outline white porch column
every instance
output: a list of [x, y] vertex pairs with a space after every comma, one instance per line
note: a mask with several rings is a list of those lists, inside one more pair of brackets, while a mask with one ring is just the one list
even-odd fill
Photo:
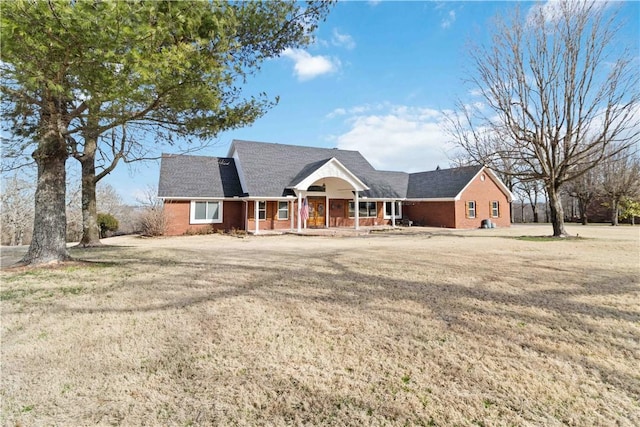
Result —
[[327, 194], [325, 204], [325, 227], [328, 228], [329, 228], [330, 224], [330, 220], [329, 203], [329, 198]]
[[392, 220], [392, 227], [394, 227], [395, 229], [396, 223], [395, 218], [396, 220], [395, 203], [397, 202], [393, 201], [392, 202], [391, 212]]
[[294, 229], [294, 218], [293, 205], [294, 207], [293, 201], [289, 200], [288, 203], [288, 207], [290, 219], [290, 230], [293, 231]]
[[255, 229], [255, 233], [256, 235], [259, 234], [259, 202], [260, 201], [256, 200], [254, 202], [254, 209]]
[[244, 224], [245, 226], [245, 230], [248, 234], [249, 229], [248, 222], [248, 201], [245, 200], [244, 202], [245, 210], [244, 212], [245, 216], [245, 220]]
[[359, 193], [356, 189], [354, 199], [355, 223], [355, 227], [354, 228], [359, 231]]
[[301, 215], [302, 199], [302, 195], [300, 190], [298, 193], [298, 199], [297, 218], [297, 232], [301, 234], [302, 229], [301, 224]]

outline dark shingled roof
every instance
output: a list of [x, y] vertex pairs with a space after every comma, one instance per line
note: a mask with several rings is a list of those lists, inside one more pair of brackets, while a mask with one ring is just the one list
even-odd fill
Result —
[[409, 174], [404, 172], [382, 171], [378, 171], [374, 170], [366, 173], [359, 177], [362, 181], [366, 183], [369, 188], [369, 190], [362, 192], [362, 195], [371, 198], [405, 198], [406, 196]]
[[243, 194], [234, 159], [213, 157], [185, 155], [176, 155], [162, 154], [158, 192], [158, 196], [167, 198], [178, 197], [196, 198], [201, 197], [227, 197], [242, 196]]
[[482, 168], [484, 166], [468, 166], [458, 168], [437, 170], [410, 174], [407, 193], [406, 197], [418, 199], [437, 198], [455, 198], [462, 190]]
[[[376, 199], [405, 199], [455, 198], [481, 169], [482, 165], [409, 174], [402, 172], [377, 171], [359, 152], [354, 151], [234, 140], [228, 155], [237, 154], [240, 164], [236, 164], [234, 158], [163, 154], [161, 163], [158, 196], [165, 198], [224, 198], [237, 196], [278, 197], [292, 194], [290, 188], [327, 163], [334, 157], [370, 189], [362, 192], [361, 196]], [[239, 174], [243, 175], [246, 193], [243, 192]]]
[[307, 177], [319, 169], [330, 161], [332, 159], [325, 159], [317, 162], [311, 163], [303, 167], [303, 168], [291, 181], [288, 187], [293, 187], [302, 181]]
[[288, 145], [248, 141], [234, 140], [230, 148], [229, 157], [236, 151], [247, 192], [250, 196], [279, 197], [285, 194], [285, 189], [299, 182], [329, 160], [334, 157], [371, 189], [361, 195], [373, 198], [403, 198], [406, 193], [408, 174], [401, 172], [386, 172], [376, 171], [366, 159], [358, 151]]

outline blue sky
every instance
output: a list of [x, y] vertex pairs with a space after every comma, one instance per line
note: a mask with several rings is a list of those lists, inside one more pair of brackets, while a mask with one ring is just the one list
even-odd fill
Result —
[[[250, 127], [223, 133], [206, 149], [195, 154], [225, 156], [233, 138], [278, 143], [358, 150], [378, 169], [414, 172], [449, 166], [452, 148], [441, 128], [442, 111], [453, 109], [457, 98], [473, 103], [473, 95], [463, 81], [470, 65], [467, 56], [468, 41], [485, 42], [492, 16], [515, 8], [515, 2], [405, 2], [383, 1], [379, 2], [339, 2], [316, 32], [316, 41], [305, 49], [286, 51], [281, 57], [269, 60], [247, 86], [249, 93], [263, 91], [272, 97], [280, 96], [280, 103]], [[158, 161], [130, 166], [120, 165], [105, 181], [114, 187], [126, 202], [133, 203], [148, 188], [157, 186], [159, 171]], [[623, 36], [628, 37], [639, 52], [640, 2], [623, 3], [620, 16], [627, 21]], [[531, 7], [532, 3], [521, 3], [524, 9]]]

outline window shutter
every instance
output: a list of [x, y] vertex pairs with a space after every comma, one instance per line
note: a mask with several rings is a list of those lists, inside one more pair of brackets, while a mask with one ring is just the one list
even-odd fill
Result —
[[467, 202], [469, 201], [465, 202], [465, 218], [469, 218], [469, 202]]

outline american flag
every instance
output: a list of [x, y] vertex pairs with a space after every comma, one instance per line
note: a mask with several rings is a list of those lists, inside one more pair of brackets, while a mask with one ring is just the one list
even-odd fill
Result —
[[309, 217], [309, 210], [307, 198], [305, 198], [302, 203], [302, 205], [300, 209], [300, 215], [301, 221], [306, 221]]

